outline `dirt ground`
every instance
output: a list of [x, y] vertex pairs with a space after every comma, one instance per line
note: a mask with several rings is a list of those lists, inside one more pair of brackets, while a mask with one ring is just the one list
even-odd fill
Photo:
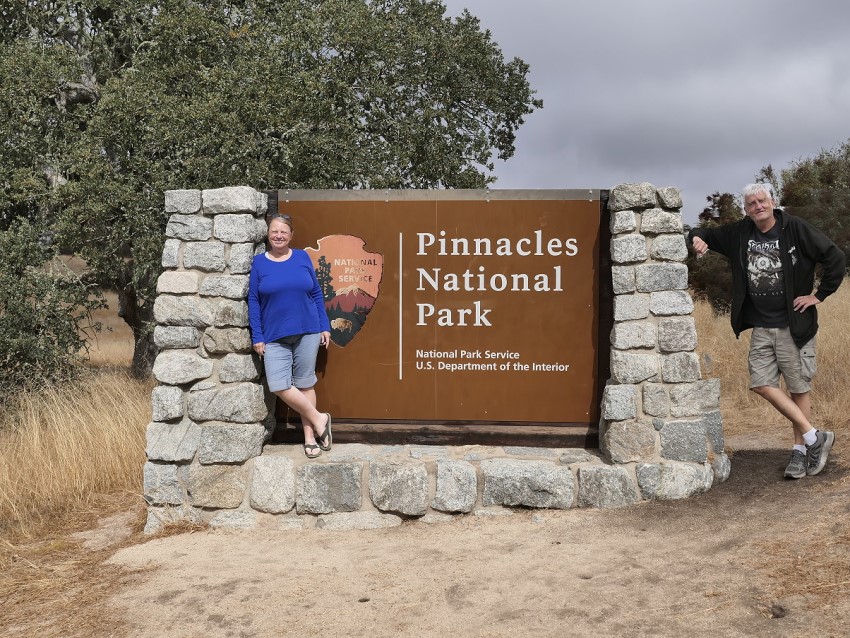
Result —
[[776, 439], [749, 436], [727, 441], [734, 453], [731, 479], [707, 493], [684, 501], [647, 503], [621, 510], [523, 511], [507, 516], [466, 516], [444, 523], [408, 522], [397, 528], [345, 532], [318, 530], [259, 532], [208, 530], [150, 539], [135, 533], [127, 540], [129, 517], [121, 514], [103, 519], [100, 526], [75, 537], [78, 550], [97, 556], [97, 564], [81, 581], [88, 590], [104, 589], [102, 594], [74, 614], [100, 614], [89, 623], [70, 623], [65, 634], [50, 616], [55, 605], [43, 605], [39, 622], [25, 622], [26, 600], [16, 601], [14, 622], [0, 630], [2, 636], [56, 635], [156, 637], [387, 636], [798, 636], [846, 636], [850, 625], [850, 470], [840, 438], [823, 475], [791, 482], [780, 477], [788, 454]]

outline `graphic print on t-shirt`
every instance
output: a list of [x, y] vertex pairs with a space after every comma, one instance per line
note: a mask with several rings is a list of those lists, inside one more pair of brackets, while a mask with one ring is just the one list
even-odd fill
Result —
[[748, 243], [747, 259], [748, 263], [748, 281], [750, 294], [758, 296], [775, 295], [783, 295], [784, 285], [784, 279], [779, 250], [779, 240], [758, 241], [751, 238]]

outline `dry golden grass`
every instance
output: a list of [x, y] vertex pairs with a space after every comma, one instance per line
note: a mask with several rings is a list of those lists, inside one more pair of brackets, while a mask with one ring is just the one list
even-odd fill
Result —
[[77, 382], [19, 395], [16, 404], [4, 414], [0, 423], [0, 448], [4, 449], [0, 461], [0, 532], [17, 536], [32, 534], [55, 518], [86, 504], [94, 494], [109, 494], [124, 490], [140, 491], [142, 466], [145, 460], [145, 427], [149, 420], [151, 382], [138, 382], [121, 370], [89, 374]]
[[[700, 301], [696, 303], [694, 315], [699, 337], [698, 349], [705, 377], [719, 378], [721, 382], [721, 407], [726, 435], [737, 434], [773, 428], [784, 428], [788, 430], [790, 448], [790, 426], [766, 401], [748, 390], [747, 354], [749, 347], [750, 331], [743, 332], [740, 339], [736, 339], [731, 329], [728, 315], [715, 317], [708, 303]], [[813, 424], [818, 428], [832, 430], [846, 430], [850, 406], [850, 390], [844, 382], [845, 365], [850, 359], [850, 334], [844, 330], [844, 319], [850, 315], [850, 286], [846, 282], [837, 293], [818, 306], [820, 327], [817, 338], [818, 373], [813, 384], [812, 400], [813, 406], [812, 414]]]
[[138, 542], [144, 521], [144, 509], [137, 494], [126, 492], [109, 496], [89, 497], [86, 507], [79, 506], [73, 511], [67, 511], [40, 524], [38, 538], [10, 540], [0, 537], [0, 619], [0, 635], [57, 638], [69, 636], [124, 636], [125, 622], [107, 603], [110, 596], [131, 575], [104, 562], [120, 545], [113, 545], [104, 549], [81, 551], [80, 542], [72, 537], [73, 532], [93, 528], [102, 512], [129, 511], [134, 513], [133, 536], [121, 544], [126, 545]]
[[134, 340], [132, 331], [126, 323], [117, 315], [118, 309], [118, 298], [116, 293], [108, 291], [103, 294], [108, 306], [93, 313], [92, 320], [101, 324], [104, 328], [101, 332], [93, 335], [89, 346], [88, 361], [90, 367], [98, 369], [102, 368], [125, 367], [131, 362], [134, 350]]

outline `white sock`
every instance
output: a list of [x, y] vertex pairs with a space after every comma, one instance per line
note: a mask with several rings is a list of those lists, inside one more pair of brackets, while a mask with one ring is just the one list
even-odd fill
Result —
[[794, 445], [793, 446], [793, 450], [798, 451], [804, 454], [806, 454], [806, 445], [796, 444]]
[[817, 429], [813, 429], [803, 434], [803, 438], [807, 447], [815, 443], [817, 439]]

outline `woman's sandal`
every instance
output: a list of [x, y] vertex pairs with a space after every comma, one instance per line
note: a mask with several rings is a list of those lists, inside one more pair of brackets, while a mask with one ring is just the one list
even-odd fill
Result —
[[327, 413], [328, 418], [324, 433], [320, 436], [316, 435], [316, 440], [320, 449], [324, 451], [329, 451], [332, 446], [331, 414]]
[[321, 450], [319, 445], [313, 444], [305, 444], [303, 445], [305, 456], [311, 459], [319, 457], [321, 454]]

